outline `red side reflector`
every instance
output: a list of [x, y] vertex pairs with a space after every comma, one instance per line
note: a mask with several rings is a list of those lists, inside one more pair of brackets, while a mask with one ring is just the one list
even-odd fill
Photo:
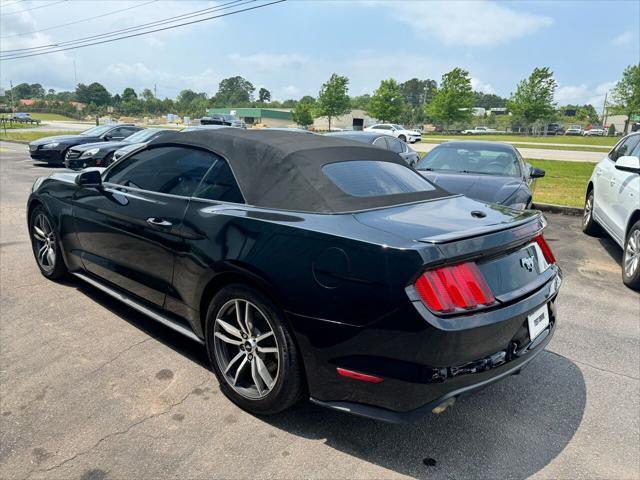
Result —
[[495, 299], [486, 281], [476, 263], [469, 262], [458, 265], [443, 267], [427, 271], [416, 281], [415, 288], [421, 298], [431, 310], [438, 312], [450, 312], [456, 309], [473, 309], [481, 305], [488, 305], [494, 303]]
[[556, 259], [549, 246], [542, 234], [535, 237], [534, 239], [539, 246], [548, 264], [552, 264], [556, 263]]
[[383, 382], [383, 378], [371, 375], [361, 373], [341, 368], [338, 367], [336, 370], [339, 375], [346, 377], [351, 378], [362, 381], [373, 383], [379, 383]]

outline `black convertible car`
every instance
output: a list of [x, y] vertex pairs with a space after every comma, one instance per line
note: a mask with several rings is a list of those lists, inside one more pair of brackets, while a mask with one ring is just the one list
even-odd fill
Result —
[[240, 407], [260, 415], [282, 411], [304, 396], [328, 408], [392, 422], [412, 419], [432, 411], [438, 413], [462, 395], [518, 372], [544, 349], [554, 332], [556, 317], [555, 301], [562, 275], [542, 234], [546, 221], [537, 211], [521, 212], [450, 193], [428, 182], [393, 152], [341, 139], [279, 131], [226, 129], [187, 131], [162, 137], [105, 168], [55, 174], [37, 180], [28, 201], [28, 226], [38, 267], [47, 278], [57, 279], [69, 272], [180, 333], [204, 345], [224, 393]]
[[481, 201], [497, 203], [518, 209], [530, 208], [536, 179], [544, 176], [545, 172], [526, 163], [516, 148], [506, 143], [481, 141], [451, 141], [439, 145], [428, 153], [415, 167], [425, 178], [451, 192], [462, 194]]
[[47, 137], [42, 138], [29, 143], [29, 152], [32, 159], [39, 161], [56, 164], [60, 164], [64, 163], [66, 154], [69, 149], [74, 146], [83, 144], [110, 141], [120, 141], [142, 129], [132, 124], [116, 124], [114, 125], [106, 125], [96, 126], [78, 134]]

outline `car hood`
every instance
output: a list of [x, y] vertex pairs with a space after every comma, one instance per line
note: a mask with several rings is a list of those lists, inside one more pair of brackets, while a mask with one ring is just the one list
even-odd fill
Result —
[[110, 141], [108, 142], [102, 142], [88, 143], [74, 146], [72, 150], [81, 151], [85, 151], [94, 148], [98, 148], [102, 150], [115, 150], [122, 147], [130, 144], [129, 142], [117, 141]]
[[30, 145], [34, 145], [37, 146], [55, 142], [64, 143], [76, 143], [80, 142], [84, 143], [89, 142], [96, 137], [91, 137], [80, 135], [61, 135], [59, 136], [54, 136], [41, 138], [37, 140], [30, 142]]
[[455, 196], [425, 202], [369, 211], [355, 214], [356, 220], [365, 225], [414, 241], [430, 242], [448, 241], [452, 239], [465, 238], [514, 227], [538, 217], [539, 213], [535, 211], [520, 211], [498, 205], [481, 202], [462, 196]]
[[523, 180], [519, 178], [504, 176], [482, 175], [447, 173], [422, 170], [418, 172], [433, 183], [452, 193], [461, 194], [481, 201], [495, 203], [502, 203], [524, 184]]

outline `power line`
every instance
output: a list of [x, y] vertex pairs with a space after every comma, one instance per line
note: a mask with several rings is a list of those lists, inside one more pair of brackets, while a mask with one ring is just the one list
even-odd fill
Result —
[[101, 18], [126, 11], [144, 6], [153, 3], [157, 2], [159, 0], [152, 0], [147, 2], [136, 5], [126, 8], [109, 12], [99, 15], [82, 19], [76, 21], [32, 31], [18, 33], [2, 36], [0, 36], [0, 39], [9, 38], [20, 36], [24, 36], [33, 34], [52, 30], [57, 29], [76, 24], [81, 23], [92, 20]]
[[1, 4], [0, 5], [1, 8], [6, 8], [8, 6], [13, 5], [21, 2], [25, 0], [15, 0], [12, 2]]
[[287, 1], [285, 0], [275, 0], [270, 2], [259, 5], [221, 14], [200, 19], [194, 20], [176, 25], [173, 25], [155, 29], [149, 31], [126, 35], [116, 38], [98, 41], [70, 47], [48, 50], [49, 51], [10, 56], [4, 58], [0, 58], [0, 60], [9, 60], [44, 55], [57, 52], [81, 48], [94, 45], [108, 43], [124, 39], [136, 37], [170, 29], [202, 22], [235, 14], [258, 9]]
[[19, 11], [6, 13], [3, 13], [2, 16], [6, 17], [12, 15], [18, 14], [38, 9], [43, 8], [61, 3], [68, 1], [69, 0], [60, 0], [53, 2], [42, 5], [36, 6], [31, 8], [25, 9]]
[[212, 7], [162, 19], [144, 24], [125, 28], [101, 34], [93, 35], [76, 39], [31, 47], [18, 49], [0, 50], [0, 57], [8, 55], [10, 56], [19, 52], [25, 52], [50, 48], [72, 45], [100, 38], [115, 36], [122, 33], [127, 33], [159, 25], [176, 22], [176, 21], [199, 16], [216, 11], [225, 10], [234, 6], [239, 3], [241, 4], [252, 3], [258, 0], [232, 0], [232, 1]]

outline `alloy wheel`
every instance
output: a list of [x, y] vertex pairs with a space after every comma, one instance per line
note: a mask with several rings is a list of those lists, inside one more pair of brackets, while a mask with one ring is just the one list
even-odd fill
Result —
[[591, 193], [587, 198], [586, 202], [585, 203], [583, 217], [583, 225], [587, 225], [590, 222], [592, 213], [593, 203], [593, 196]]
[[49, 272], [53, 271], [55, 267], [56, 257], [56, 243], [55, 234], [48, 218], [43, 213], [39, 213], [34, 219], [32, 227], [32, 234], [35, 247], [36, 257], [38, 264], [44, 271]]
[[216, 316], [214, 329], [214, 348], [215, 358], [219, 368], [229, 385], [240, 395], [248, 399], [257, 400], [263, 398], [268, 395], [275, 385], [280, 371], [280, 351], [273, 327], [267, 316], [254, 304], [244, 299], [238, 298], [228, 301], [221, 307]]
[[636, 229], [630, 234], [625, 247], [624, 258], [624, 263], [625, 275], [632, 278], [635, 274], [640, 264], [640, 229]]

